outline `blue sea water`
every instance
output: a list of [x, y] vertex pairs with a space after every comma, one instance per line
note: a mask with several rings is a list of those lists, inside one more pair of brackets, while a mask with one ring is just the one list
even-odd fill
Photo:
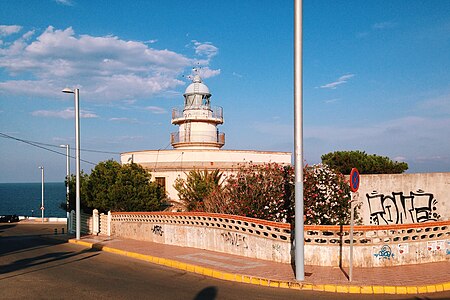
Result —
[[[41, 183], [0, 183], [0, 215], [5, 215], [14, 214], [20, 216], [41, 217]], [[66, 188], [64, 183], [51, 183], [44, 183], [44, 217], [66, 217], [66, 211], [60, 208], [61, 204], [66, 202]]]

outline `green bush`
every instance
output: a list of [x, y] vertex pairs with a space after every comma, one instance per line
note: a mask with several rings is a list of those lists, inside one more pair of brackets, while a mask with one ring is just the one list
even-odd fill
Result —
[[192, 170], [187, 175], [187, 179], [177, 178], [174, 184], [174, 188], [177, 190], [179, 198], [187, 211], [205, 211], [205, 206], [204, 201], [206, 196], [210, 195], [213, 190], [219, 189], [221, 184], [222, 174], [219, 170], [214, 170], [210, 172], [206, 170]]
[[358, 151], [337, 151], [321, 155], [322, 163], [327, 165], [343, 174], [350, 174], [352, 168], [357, 168], [360, 174], [398, 174], [402, 173], [408, 169], [408, 164], [404, 162], [395, 162], [388, 158], [376, 155], [369, 155], [364, 152]]
[[[91, 212], [94, 208], [102, 212], [113, 211], [158, 211], [164, 209], [165, 205], [166, 197], [165, 193], [159, 185], [151, 181], [151, 175], [139, 165], [133, 163], [124, 165], [112, 160], [98, 163], [89, 175], [82, 173], [80, 177], [80, 200], [82, 209], [86, 212]], [[70, 182], [70, 210], [75, 209], [75, 176], [72, 174]]]

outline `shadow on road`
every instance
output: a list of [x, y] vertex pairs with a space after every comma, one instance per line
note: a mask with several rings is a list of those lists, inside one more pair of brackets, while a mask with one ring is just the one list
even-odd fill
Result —
[[205, 288], [198, 293], [193, 300], [215, 300], [217, 296], [218, 292], [218, 288], [213, 286], [211, 286], [206, 288]]
[[[99, 252], [96, 250], [89, 249], [78, 252], [55, 252], [35, 257], [18, 260], [11, 263], [7, 265], [0, 265], [0, 274], [4, 274], [21, 270], [36, 266], [44, 265], [52, 263], [58, 261], [66, 260], [70, 258], [91, 252]], [[59, 266], [66, 264], [91, 258], [96, 256], [101, 253], [96, 253], [91, 255], [75, 260], [64, 262], [58, 264], [54, 264], [37, 269], [34, 269], [30, 272], [40, 271], [40, 270], [53, 268]], [[2, 279], [8, 278], [24, 274], [29, 272], [25, 272], [20, 274], [12, 276], [6, 277], [0, 278]]]
[[[0, 225], [0, 256], [3, 262], [10, 261], [0, 265], [0, 275], [17, 272], [8, 276], [1, 276], [0, 280], [38, 271], [57, 267], [63, 265], [91, 258], [98, 255], [98, 250], [94, 249], [88, 249], [76, 252], [67, 251], [63, 252], [52, 248], [66, 243], [70, 236], [64, 235], [56, 235], [52, 234], [55, 226], [46, 224], [20, 225], [15, 224], [13, 225]], [[78, 259], [72, 259], [80, 255], [84, 256]], [[86, 256], [89, 253], [93, 254]]]

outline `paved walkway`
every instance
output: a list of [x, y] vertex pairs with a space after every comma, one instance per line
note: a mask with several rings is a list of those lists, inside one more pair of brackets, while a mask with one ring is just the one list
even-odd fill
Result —
[[226, 280], [274, 287], [347, 293], [390, 294], [418, 294], [445, 291], [450, 291], [450, 262], [443, 262], [392, 267], [364, 268], [353, 268], [353, 282], [348, 281], [348, 269], [342, 270], [338, 267], [305, 266], [305, 279], [302, 283], [295, 280], [294, 269], [290, 264], [277, 263], [263, 260], [247, 258], [223, 253], [193, 248], [160, 244], [156, 243], [102, 236], [84, 236], [80, 240], [72, 239], [68, 242], [100, 250], [127, 256], [178, 269]]

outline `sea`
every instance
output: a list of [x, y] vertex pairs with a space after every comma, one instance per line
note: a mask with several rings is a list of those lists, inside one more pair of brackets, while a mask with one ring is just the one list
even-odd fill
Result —
[[[41, 217], [41, 182], [37, 183], [0, 183], [0, 215], [14, 215], [30, 217]], [[61, 208], [61, 204], [66, 202], [66, 188], [64, 182], [44, 182], [44, 218], [53, 217], [62, 218], [66, 217], [66, 211]]]

